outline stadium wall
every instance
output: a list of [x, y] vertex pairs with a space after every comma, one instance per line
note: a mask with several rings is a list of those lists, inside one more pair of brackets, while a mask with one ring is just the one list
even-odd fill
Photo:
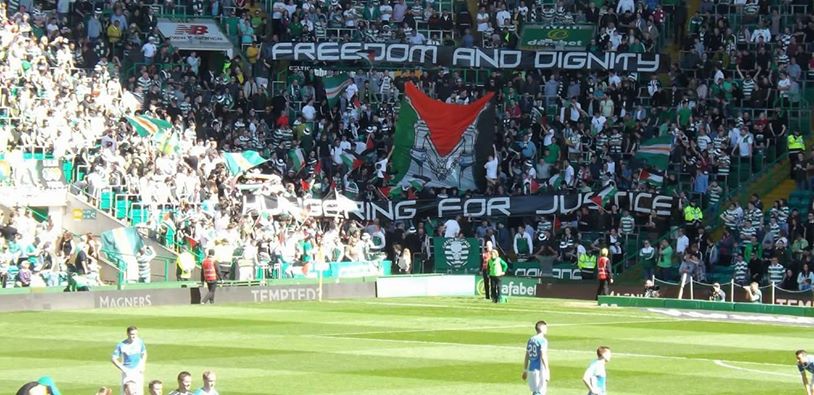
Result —
[[634, 307], [668, 309], [701, 310], [728, 312], [786, 315], [804, 317], [814, 317], [814, 309], [806, 307], [765, 304], [746, 303], [736, 302], [715, 302], [700, 300], [684, 300], [657, 298], [649, 298], [614, 296], [600, 296], [598, 301], [599, 305], [607, 305], [625, 307]]
[[[200, 303], [202, 288], [186, 288], [139, 289], [123, 290], [100, 290], [88, 292], [61, 292], [61, 289], [15, 289], [0, 296], [0, 312], [27, 311], [72, 310], [145, 307], [168, 305], [187, 305]], [[216, 302], [221, 303], [272, 303], [286, 301], [296, 301], [319, 300], [320, 289], [318, 284], [295, 284], [246, 287], [219, 287], [216, 291]], [[337, 283], [324, 284], [322, 288], [322, 299], [369, 298], [376, 298], [376, 282], [365, 282]]]
[[452, 296], [471, 296], [475, 295], [476, 289], [475, 275], [431, 275], [423, 276], [381, 277], [376, 280], [377, 289], [376, 296], [380, 298], [407, 297]]

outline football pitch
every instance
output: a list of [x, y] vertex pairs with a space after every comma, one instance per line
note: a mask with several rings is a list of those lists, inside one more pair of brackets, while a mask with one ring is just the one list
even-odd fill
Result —
[[814, 348], [814, 335], [808, 326], [683, 320], [637, 309], [598, 307], [593, 303], [550, 299], [512, 298], [508, 304], [496, 305], [474, 298], [420, 298], [278, 303], [259, 305], [233, 305], [154, 307], [133, 309], [11, 313], [0, 315], [0, 394], [14, 393], [19, 386], [42, 375], [52, 375], [64, 395], [89, 395], [102, 385], [116, 387], [120, 377], [110, 362], [111, 352], [129, 325], [137, 325], [148, 349], [147, 379], [161, 379], [167, 394], [174, 386], [174, 376], [183, 369], [193, 373], [193, 386], [199, 388], [201, 371], [212, 368], [217, 374], [220, 394], [377, 394], [529, 394], [521, 375], [525, 344], [537, 319], [548, 320], [552, 377], [549, 394], [586, 394], [580, 378], [599, 345], [609, 345], [615, 354], [608, 366], [608, 389], [611, 394], [803, 394], [792, 351], [801, 348]]

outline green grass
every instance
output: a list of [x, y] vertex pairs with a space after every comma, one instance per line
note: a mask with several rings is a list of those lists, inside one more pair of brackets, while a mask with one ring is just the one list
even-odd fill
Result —
[[609, 390], [614, 394], [776, 394], [801, 393], [792, 350], [813, 345], [814, 339], [810, 327], [678, 320], [634, 309], [601, 308], [587, 302], [515, 298], [504, 306], [473, 298], [400, 299], [237, 305], [159, 307], [136, 309], [13, 313], [0, 315], [0, 394], [13, 393], [21, 384], [45, 374], [53, 376], [64, 395], [92, 394], [100, 385], [117, 386], [119, 377], [109, 360], [114, 344], [124, 338], [125, 327], [137, 324], [148, 348], [147, 379], [162, 379], [168, 392], [178, 371], [191, 370], [197, 388], [202, 370], [213, 369], [218, 373], [218, 386], [222, 394], [352, 394], [356, 395], [421, 394], [528, 394], [520, 376], [525, 342], [531, 334], [534, 320], [548, 320], [552, 377], [549, 394], [585, 394], [580, 378], [599, 344], [611, 346], [615, 356], [608, 366]]

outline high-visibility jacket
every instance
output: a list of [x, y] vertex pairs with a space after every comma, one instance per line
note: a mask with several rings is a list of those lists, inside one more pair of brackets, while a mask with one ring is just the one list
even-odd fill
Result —
[[609, 257], [599, 257], [597, 264], [597, 278], [600, 280], [607, 280], [613, 277], [612, 276]]
[[699, 207], [694, 207], [689, 205], [684, 208], [684, 218], [686, 222], [699, 221], [703, 219], [703, 213]]
[[181, 273], [180, 278], [188, 280], [191, 278], [192, 272], [195, 266], [195, 258], [189, 251], [184, 251], [177, 257], [176, 263]]
[[207, 257], [202, 263], [203, 276], [205, 282], [213, 282], [217, 281], [217, 273], [214, 260], [209, 257]]
[[505, 261], [498, 257], [499, 258], [494, 258], [489, 260], [489, 275], [492, 277], [498, 277], [503, 276], [508, 269], [508, 266]]
[[579, 254], [577, 258], [577, 264], [579, 268], [583, 270], [592, 269], [596, 268], [596, 257], [588, 254]]
[[792, 134], [787, 137], [787, 142], [788, 150], [792, 150], [801, 151], [805, 150], [805, 143], [802, 136], [796, 136]]

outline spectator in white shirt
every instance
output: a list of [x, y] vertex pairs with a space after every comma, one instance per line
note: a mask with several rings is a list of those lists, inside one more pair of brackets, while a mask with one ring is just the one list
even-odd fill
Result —
[[627, 12], [633, 13], [635, 9], [635, 4], [633, 0], [619, 0], [619, 1], [616, 8], [616, 13], [619, 14], [623, 14]]
[[678, 236], [676, 242], [676, 252], [679, 256], [683, 255], [690, 243], [689, 239], [684, 233], [683, 229], [678, 229]]
[[609, 86], [613, 86], [620, 87], [621, 85], [621, 78], [620, 78], [615, 70], [612, 70], [609, 75], [608, 80], [608, 82]]
[[782, 98], [786, 98], [789, 96], [789, 92], [791, 88], [791, 81], [787, 73], [781, 71], [780, 78], [777, 84], [777, 88]]
[[[747, 129], [742, 129], [738, 139], [737, 147], [740, 158], [746, 158], [751, 157], [752, 153], [752, 149], [754, 140], [753, 135], [749, 133]], [[733, 152], [734, 155], [734, 149]]]
[[314, 121], [316, 116], [316, 110], [314, 106], [313, 105], [313, 100], [310, 100], [302, 109], [302, 114], [305, 120], [305, 121], [310, 122]]
[[155, 41], [156, 41], [154, 37], [150, 37], [147, 43], [142, 46], [141, 51], [144, 57], [144, 63], [148, 64], [148, 65], [153, 63], [153, 60], [157, 51], [157, 46], [156, 48]]
[[499, 11], [497, 12], [496, 17], [497, 26], [501, 29], [509, 23], [511, 22], [511, 14], [506, 9], [504, 5], [500, 5]]
[[426, 43], [426, 37], [421, 33], [416, 30], [409, 29], [412, 30], [408, 39], [409, 43], [415, 45], [422, 45]]
[[444, 231], [443, 233], [445, 238], [453, 238], [457, 237], [461, 230], [458, 220], [462, 218], [459, 216], [454, 219], [447, 220], [444, 224]]
[[575, 170], [571, 165], [568, 160], [563, 160], [563, 183], [568, 187], [574, 186], [575, 176]]
[[[578, 123], [583, 115], [587, 117], [589, 115], [581, 108], [581, 104], [574, 98], [572, 98], [571, 102], [562, 107], [560, 114], [560, 122], [565, 123], [566, 121], [570, 121], [574, 123]], [[568, 117], [566, 120], [566, 116]]]
[[351, 84], [346, 88], [345, 92], [345, 96], [349, 103], [351, 101], [358, 91], [358, 87], [355, 82], [351, 79]]
[[497, 185], [498, 179], [498, 170], [499, 164], [498, 153], [495, 146], [493, 144], [493, 154], [489, 156], [488, 160], [484, 166], [486, 174], [485, 177], [488, 185], [493, 186]]
[[770, 43], [772, 35], [769, 29], [765, 27], [761, 27], [754, 30], [751, 35], [750, 40], [751, 43], [758, 43], [760, 38], [762, 37], [764, 43]]
[[389, 23], [392, 17], [393, 9], [393, 8], [389, 3], [387, 0], [383, 0], [379, 8], [380, 13], [382, 22]]
[[593, 116], [591, 120], [591, 131], [595, 134], [601, 133], [607, 120], [602, 114], [597, 112]]
[[490, 29], [490, 25], [489, 15], [486, 11], [485, 7], [481, 7], [476, 16], [477, 28], [477, 32], [484, 32]]

